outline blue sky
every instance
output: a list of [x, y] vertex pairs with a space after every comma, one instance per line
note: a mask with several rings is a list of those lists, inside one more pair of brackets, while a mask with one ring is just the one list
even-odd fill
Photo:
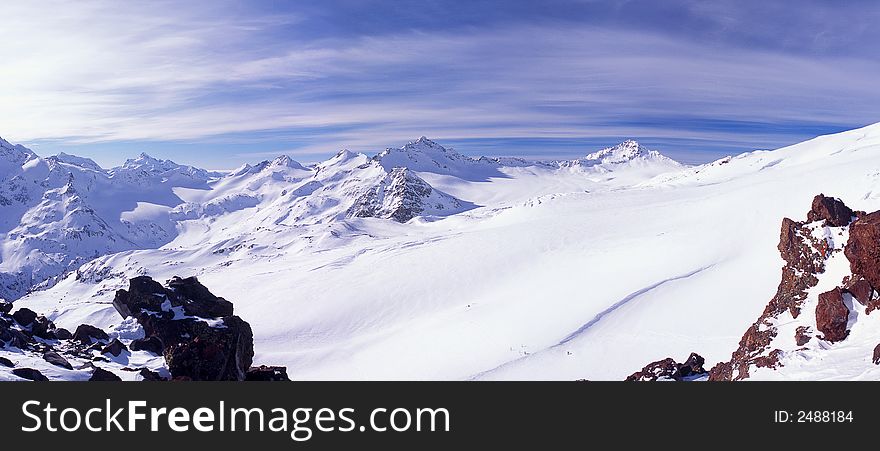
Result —
[[0, 136], [46, 155], [63, 151], [93, 158], [108, 167], [140, 152], [212, 168], [229, 168], [284, 153], [304, 162], [321, 160], [343, 148], [370, 153], [426, 135], [467, 154], [553, 158], [577, 156], [631, 137], [684, 162], [697, 163], [749, 150], [772, 148], [880, 121], [880, 91], [877, 87], [880, 5], [872, 1], [823, 2], [711, 1], [393, 1], [343, 0], [303, 1], [123, 2], [103, 1], [4, 2], [0, 7], [0, 59]]

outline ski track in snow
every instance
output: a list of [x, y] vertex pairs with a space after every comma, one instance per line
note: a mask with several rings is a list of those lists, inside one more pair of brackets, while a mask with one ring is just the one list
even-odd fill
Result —
[[633, 292], [604, 310], [595, 315], [592, 319], [554, 345], [550, 349], [566, 344], [582, 334], [588, 329], [597, 323], [605, 316], [611, 313], [624, 305], [637, 298], [669, 282], [685, 279], [695, 275], [714, 266], [714, 263], [700, 268], [684, 274], [670, 278], [665, 279], [641, 289]]
[[592, 319], [585, 323], [576, 330], [565, 337], [557, 343], [553, 345], [538, 351], [504, 363], [493, 368], [476, 374], [467, 379], [472, 380], [477, 380], [500, 369], [515, 363], [520, 362], [549, 350], [555, 349], [572, 341], [580, 336], [593, 326], [602, 320], [602, 318], [613, 312], [623, 306], [649, 292], [667, 283], [689, 278], [715, 266], [715, 264], [711, 264], [678, 276], [664, 279], [648, 286], [633, 292], [595, 315]]

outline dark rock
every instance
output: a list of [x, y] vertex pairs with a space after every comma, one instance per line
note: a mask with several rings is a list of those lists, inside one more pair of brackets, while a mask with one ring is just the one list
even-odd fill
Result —
[[39, 371], [35, 369], [29, 368], [17, 368], [12, 370], [12, 373], [21, 378], [33, 381], [48, 381], [50, 380]]
[[31, 327], [32, 334], [37, 337], [49, 340], [56, 339], [57, 337], [55, 332], [56, 328], [54, 324], [43, 315], [39, 315], [32, 324]]
[[[174, 278], [169, 281], [169, 287], [165, 288], [148, 277], [143, 276], [132, 279], [128, 290], [118, 290], [113, 304], [121, 315], [134, 317], [143, 327], [148, 341], [152, 336], [159, 340], [163, 354], [173, 377], [187, 377], [193, 380], [244, 380], [253, 358], [253, 335], [249, 324], [238, 317], [225, 315], [232, 312], [232, 304], [224, 299], [215, 296], [194, 278]], [[175, 319], [166, 302], [173, 307], [182, 307], [186, 315], [200, 317]], [[222, 321], [222, 327], [212, 327], [218, 315]], [[212, 318], [211, 323], [199, 318]]]
[[135, 339], [130, 344], [130, 349], [133, 351], [146, 351], [158, 355], [162, 355], [164, 348], [161, 340], [155, 336], [150, 336], [150, 337]]
[[816, 319], [817, 329], [824, 334], [824, 339], [833, 342], [842, 341], [848, 336], [849, 332], [847, 329], [848, 318], [850, 313], [844, 302], [840, 288], [836, 288], [832, 290], [819, 295], [818, 304], [816, 308]]
[[130, 279], [129, 290], [118, 290], [113, 302], [114, 307], [120, 315], [124, 318], [131, 316], [136, 312], [145, 311], [162, 312], [161, 306], [165, 301], [164, 295], [166, 290], [162, 285], [151, 278], [147, 276], [141, 276]]
[[181, 376], [174, 376], [171, 380], [175, 382], [190, 382], [194, 380], [192, 378], [188, 376], [183, 375]]
[[35, 321], [38, 315], [30, 309], [26, 308], [21, 308], [12, 314], [13, 319], [20, 325], [23, 327], [27, 327], [28, 326]]
[[168, 289], [147, 276], [140, 276], [130, 280], [129, 290], [119, 290], [114, 298], [113, 305], [122, 317], [135, 316], [137, 312], [146, 311], [154, 312], [170, 319], [173, 313], [162, 309], [162, 305], [168, 301], [172, 307], [183, 307], [183, 311], [186, 315], [207, 318], [215, 318], [233, 315], [233, 304], [225, 299], [215, 296], [194, 277], [183, 278], [175, 277], [168, 281]]
[[4, 357], [0, 357], [0, 365], [2, 365], [10, 368], [14, 366], [13, 362], [8, 359]]
[[0, 340], [6, 343], [10, 346], [21, 349], [25, 349], [32, 341], [31, 337], [29, 337], [23, 332], [16, 329], [4, 329], [0, 331]]
[[849, 225], [852, 219], [854, 212], [839, 199], [824, 196], [823, 194], [818, 194], [813, 200], [811, 209], [807, 216], [808, 222], [823, 220], [825, 226], [840, 227]]
[[0, 300], [0, 314], [9, 314], [13, 308], [13, 304], [11, 302], [3, 301], [5, 300]]
[[811, 339], [811, 332], [809, 326], [797, 326], [795, 333], [795, 341], [798, 346], [803, 346], [807, 344]]
[[880, 287], [880, 211], [863, 215], [851, 224], [849, 236], [844, 252], [850, 263], [851, 272], [855, 275], [861, 275], [873, 287]]
[[703, 375], [707, 371], [702, 367], [705, 363], [705, 359], [696, 353], [691, 353], [688, 358], [683, 364], [679, 365], [677, 372], [672, 377], [676, 379], [682, 379], [687, 377]]
[[58, 340], [68, 340], [72, 338], [73, 334], [69, 331], [66, 329], [62, 328], [59, 328], [55, 329], [55, 335]]
[[874, 348], [873, 352], [872, 361], [875, 365], [876, 364], [880, 365], [880, 344], [879, 344]]
[[121, 382], [122, 380], [119, 376], [107, 370], [100, 368], [96, 367], [89, 380], [90, 381], [117, 381]]
[[167, 344], [164, 354], [169, 370], [174, 377], [185, 376], [198, 381], [221, 380], [244, 380], [253, 358], [253, 337], [250, 325], [236, 316], [224, 318], [225, 328], [215, 328], [202, 321], [177, 321], [187, 332], [174, 338], [166, 335], [160, 338]]
[[248, 371], [245, 378], [246, 381], [290, 381], [289, 376], [288, 378], [286, 367], [278, 366], [271, 366], [261, 365], [257, 367], [251, 367]]
[[168, 286], [175, 294], [184, 299], [183, 305], [186, 315], [211, 318], [230, 316], [233, 314], [233, 304], [229, 301], [214, 295], [194, 277], [190, 277], [183, 279], [175, 277], [168, 281]]
[[695, 353], [691, 353], [687, 360], [681, 364], [677, 363], [674, 359], [668, 358], [648, 364], [641, 370], [627, 377], [625, 381], [655, 381], [661, 379], [670, 379], [678, 381], [701, 376], [707, 373], [703, 366], [705, 360], [699, 355]]
[[69, 361], [55, 351], [48, 351], [43, 355], [43, 359], [51, 364], [71, 370], [74, 369], [73, 368]]
[[102, 348], [101, 353], [104, 354], [109, 354], [117, 357], [124, 352], [128, 352], [128, 348], [121, 342], [117, 339], [113, 339], [113, 341], [106, 346]]
[[83, 324], [78, 326], [73, 335], [72, 339], [84, 344], [89, 344], [95, 341], [105, 341], [109, 340], [109, 336], [104, 331], [97, 327], [85, 324]]
[[158, 373], [153, 371], [146, 368], [140, 370], [139, 374], [143, 377], [143, 381], [164, 381], [165, 379]]

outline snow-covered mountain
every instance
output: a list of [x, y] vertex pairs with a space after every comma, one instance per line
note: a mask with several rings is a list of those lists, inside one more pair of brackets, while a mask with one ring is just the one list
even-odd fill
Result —
[[[688, 168], [629, 141], [569, 162], [525, 162], [515, 159], [469, 158], [424, 139], [370, 157], [344, 150], [325, 162], [305, 167], [285, 157], [243, 167], [201, 185], [171, 186], [178, 202], [128, 207], [123, 213], [151, 211], [174, 224], [170, 239], [162, 245], [132, 247], [89, 260], [50, 288], [32, 292], [15, 303], [45, 314], [61, 328], [87, 323], [110, 329], [120, 319], [107, 302], [133, 277], [146, 274], [157, 280], [194, 275], [214, 292], [222, 293], [253, 326], [256, 353], [260, 360], [283, 363], [300, 379], [622, 379], [651, 360], [700, 352], [709, 367], [729, 360], [743, 333], [756, 319], [779, 284], [779, 223], [783, 217], [799, 218], [817, 192], [840, 198], [856, 211], [880, 210], [880, 124], [771, 151], [754, 152]], [[854, 347], [855, 342], [817, 343], [817, 349]], [[122, 215], [100, 217], [113, 226]], [[858, 319], [866, 327], [878, 315]], [[170, 185], [177, 177], [161, 177]]]
[[0, 298], [15, 299], [36, 287], [45, 287], [89, 260], [98, 256], [130, 249], [159, 247], [175, 237], [175, 227], [164, 212], [182, 202], [172, 191], [177, 186], [205, 185], [211, 175], [166, 162], [162, 172], [144, 165], [149, 157], [143, 156], [141, 165], [132, 164], [106, 171], [89, 159], [63, 154], [42, 158], [22, 146], [12, 146], [3, 140], [0, 161], [3, 172], [0, 182], [0, 250]]

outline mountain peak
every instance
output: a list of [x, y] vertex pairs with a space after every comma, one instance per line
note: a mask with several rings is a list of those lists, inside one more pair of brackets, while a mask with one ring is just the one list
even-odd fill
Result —
[[647, 149], [635, 140], [631, 139], [627, 139], [616, 145], [589, 154], [583, 159], [589, 161], [594, 161], [600, 163], [623, 163], [635, 160], [655, 160], [674, 161], [663, 155], [657, 151]]
[[277, 168], [278, 167], [284, 167], [296, 169], [306, 169], [301, 164], [287, 155], [280, 155], [273, 160], [269, 165], [269, 167]]

